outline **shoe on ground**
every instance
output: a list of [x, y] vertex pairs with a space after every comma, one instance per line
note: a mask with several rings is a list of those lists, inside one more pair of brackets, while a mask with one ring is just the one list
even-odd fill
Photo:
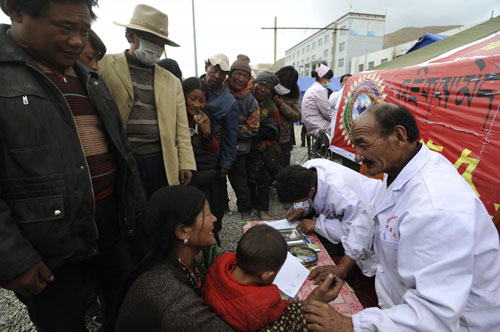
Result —
[[240, 213], [242, 221], [254, 221], [255, 219], [253, 215], [252, 211], [248, 211], [244, 212], [242, 212]]
[[271, 217], [267, 211], [258, 211], [258, 214], [259, 220], [271, 220]]

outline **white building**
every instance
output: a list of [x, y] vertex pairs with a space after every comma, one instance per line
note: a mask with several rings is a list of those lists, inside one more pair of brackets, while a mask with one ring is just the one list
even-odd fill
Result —
[[286, 51], [285, 54], [285, 64], [294, 66], [302, 77], [311, 77], [311, 70], [316, 70], [320, 63], [324, 63], [334, 71], [334, 76], [337, 77], [350, 72], [352, 58], [382, 49], [385, 23], [385, 15], [356, 13], [350, 12], [325, 27], [324, 29], [317, 32]]
[[[411, 41], [404, 43], [391, 47], [374, 52], [368, 53], [351, 59], [351, 63], [350, 70], [352, 74], [368, 70], [370, 70], [379, 65], [392, 60], [407, 53], [407, 50], [411, 48], [419, 39], [416, 39]], [[466, 26], [462, 26], [453, 29], [438, 33], [439, 35], [450, 36], [462, 31], [470, 28], [475, 25], [476, 25], [482, 22], [471, 24]]]

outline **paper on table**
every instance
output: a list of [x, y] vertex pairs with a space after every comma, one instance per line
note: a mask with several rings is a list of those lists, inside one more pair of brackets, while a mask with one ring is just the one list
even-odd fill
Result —
[[283, 219], [274, 221], [268, 222], [266, 222], [267, 225], [272, 227], [276, 229], [283, 229], [296, 228], [299, 224], [301, 222], [297, 221], [291, 222], [286, 219]]
[[301, 264], [298, 259], [288, 252], [287, 254], [287, 258], [281, 269], [277, 275], [273, 283], [278, 286], [278, 287], [282, 292], [291, 297], [294, 298], [300, 289], [306, 279], [310, 273], [308, 269]]

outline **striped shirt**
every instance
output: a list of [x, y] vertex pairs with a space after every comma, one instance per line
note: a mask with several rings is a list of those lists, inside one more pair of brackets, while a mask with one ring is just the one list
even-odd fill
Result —
[[154, 95], [154, 66], [145, 66], [126, 52], [127, 59], [134, 92], [134, 104], [129, 115], [126, 130], [132, 149], [134, 156], [145, 156], [157, 154], [162, 152], [157, 114]]
[[67, 69], [64, 76], [60, 76], [55, 73], [49, 68], [40, 63], [37, 63], [49, 79], [59, 88], [67, 102], [71, 110], [77, 129], [90, 173], [95, 199], [98, 200], [104, 199], [112, 193], [116, 174], [116, 161], [109, 147], [109, 139], [98, 115], [89, 97], [85, 88], [82, 84], [72, 68]]

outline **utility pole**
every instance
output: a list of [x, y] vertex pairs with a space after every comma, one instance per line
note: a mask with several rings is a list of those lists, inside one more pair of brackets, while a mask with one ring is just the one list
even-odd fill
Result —
[[275, 16], [274, 21], [274, 59], [273, 64], [277, 63], [276, 62], [277, 54], [277, 16]]
[[195, 17], [195, 13], [194, 0], [192, 0], [192, 12], [193, 30], [194, 48], [194, 53], [195, 71], [195, 76], [198, 77], [197, 57], [197, 47], [196, 36]]

